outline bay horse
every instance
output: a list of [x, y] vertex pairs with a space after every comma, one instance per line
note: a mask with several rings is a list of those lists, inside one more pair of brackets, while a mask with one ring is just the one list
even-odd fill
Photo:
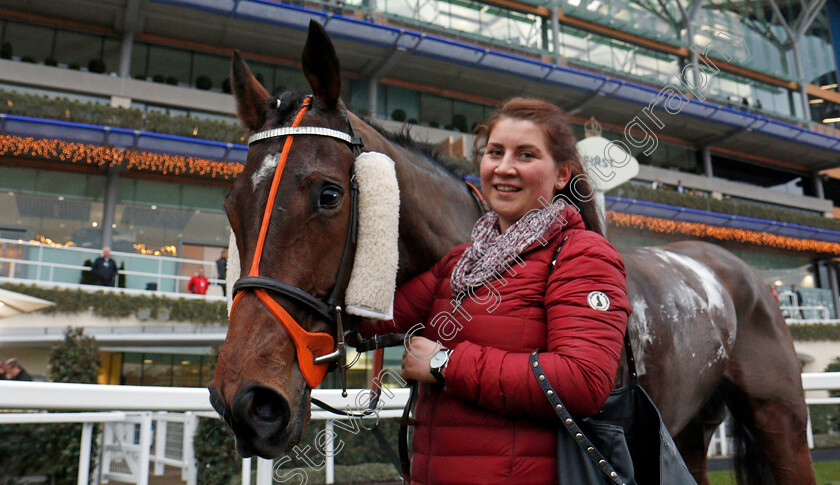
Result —
[[[302, 56], [302, 70], [313, 92], [312, 98], [288, 92], [274, 98], [259, 84], [238, 52], [233, 56], [232, 77], [239, 118], [254, 133], [286, 127], [280, 133], [299, 135], [268, 138], [250, 147], [246, 165], [223, 203], [237, 242], [241, 274], [277, 283], [267, 288], [251, 278], [250, 291], [239, 291], [210, 389], [212, 403], [236, 437], [236, 450], [244, 456], [276, 457], [299, 442], [310, 416], [310, 389], [321, 381], [313, 375], [312, 359], [333, 349], [342, 336], [334, 317], [313, 309], [329, 298], [338, 302], [349, 279], [344, 267], [354, 254], [351, 239], [351, 175], [360, 137], [364, 150], [384, 153], [394, 160], [400, 191], [399, 252], [398, 284], [426, 270], [456, 245], [469, 240], [472, 225], [482, 213], [463, 182], [449, 170], [411, 145], [387, 136], [347, 110], [340, 99], [341, 74], [335, 49], [323, 27], [312, 21]], [[786, 323], [768, 288], [747, 264], [718, 246], [702, 242], [679, 242], [662, 246], [622, 250], [633, 312], [628, 324], [642, 383], [652, 397], [698, 484], [706, 484], [706, 453], [712, 434], [724, 418], [726, 408], [745, 431], [746, 473], [738, 482], [801, 485], [816, 483], [806, 439], [807, 414], [798, 361]], [[288, 126], [325, 127], [330, 136], [306, 136]], [[328, 342], [301, 346], [300, 337], [328, 333]], [[293, 331], [277, 320], [291, 319], [299, 326]], [[282, 170], [282, 178], [272, 179], [276, 170]]]

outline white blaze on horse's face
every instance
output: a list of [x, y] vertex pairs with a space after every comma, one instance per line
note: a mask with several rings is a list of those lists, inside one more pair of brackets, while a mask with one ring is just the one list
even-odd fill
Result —
[[252, 188], [255, 193], [260, 185], [265, 179], [271, 178], [274, 174], [279, 160], [279, 155], [275, 154], [269, 154], [264, 158], [263, 162], [257, 171], [251, 176]]

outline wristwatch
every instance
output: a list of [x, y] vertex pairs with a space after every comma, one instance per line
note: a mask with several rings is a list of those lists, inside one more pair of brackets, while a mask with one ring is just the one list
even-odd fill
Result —
[[443, 348], [433, 355], [429, 362], [430, 364], [430, 372], [440, 384], [445, 382], [443, 372], [447, 365], [451, 354], [454, 350]]

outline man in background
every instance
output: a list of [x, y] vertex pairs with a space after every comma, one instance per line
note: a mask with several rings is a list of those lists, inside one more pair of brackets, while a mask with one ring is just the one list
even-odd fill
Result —
[[223, 248], [220, 259], [216, 260], [217, 274], [217, 278], [224, 281], [221, 285], [223, 296], [226, 296], [226, 276], [227, 264], [228, 250]]
[[5, 379], [9, 380], [24, 381], [32, 381], [32, 377], [21, 365], [16, 358], [10, 358], [2, 364], [5, 371]]
[[204, 295], [207, 291], [209, 285], [208, 280], [205, 275], [204, 267], [200, 266], [197, 273], [191, 278], [188, 284], [188, 289], [191, 293], [196, 294]]
[[102, 250], [102, 256], [96, 259], [91, 267], [91, 271], [96, 278], [96, 284], [102, 286], [106, 286], [115, 287], [115, 279], [118, 273], [116, 262], [110, 258], [110, 248], [105, 246]]

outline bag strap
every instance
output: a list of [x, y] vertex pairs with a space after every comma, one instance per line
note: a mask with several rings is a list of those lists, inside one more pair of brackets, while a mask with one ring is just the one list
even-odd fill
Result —
[[530, 360], [531, 368], [542, 390], [557, 414], [560, 418], [563, 425], [576, 443], [584, 450], [585, 454], [608, 479], [617, 485], [623, 485], [619, 475], [583, 433], [560, 400], [550, 384], [540, 364], [538, 357], [538, 351], [535, 351], [530, 354]]

